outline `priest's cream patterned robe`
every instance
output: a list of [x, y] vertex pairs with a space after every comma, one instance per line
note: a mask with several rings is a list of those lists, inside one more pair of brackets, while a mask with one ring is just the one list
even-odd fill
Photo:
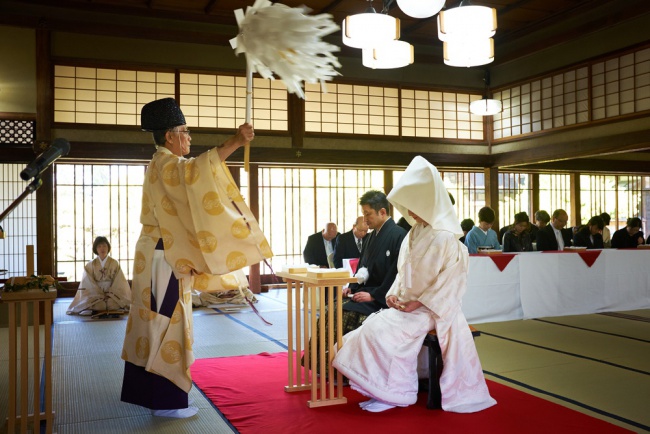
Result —
[[[147, 170], [143, 188], [141, 219], [142, 231], [136, 246], [132, 291], [133, 300], [127, 326], [122, 359], [166, 378], [188, 393], [191, 388], [190, 367], [194, 360], [192, 348], [193, 341], [191, 289], [203, 291], [232, 290], [243, 287], [234, 271], [272, 256], [271, 250], [253, 215], [246, 205], [227, 168], [214, 148], [193, 159], [178, 157], [163, 147], [159, 147]], [[175, 276], [179, 279], [179, 299], [171, 319], [151, 309], [152, 263], [156, 243], [163, 238], [165, 260], [171, 267]]]

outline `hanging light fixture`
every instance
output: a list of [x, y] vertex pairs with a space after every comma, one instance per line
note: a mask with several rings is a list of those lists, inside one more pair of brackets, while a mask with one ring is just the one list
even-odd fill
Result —
[[445, 3], [445, 0], [397, 0], [397, 4], [399, 7], [405, 14], [414, 18], [427, 18], [436, 14], [441, 10]]
[[376, 12], [372, 5], [372, 0], [367, 0], [371, 3], [364, 13], [347, 16], [342, 23], [342, 39], [344, 44], [354, 48], [369, 48], [380, 45], [384, 43], [400, 39], [400, 20], [386, 14]]
[[447, 10], [440, 11], [437, 18], [438, 26], [438, 36], [441, 41], [448, 41], [456, 39], [464, 39], [487, 38], [494, 36], [497, 28], [497, 20], [496, 9], [483, 6], [477, 6], [469, 5], [469, 0], [463, 0], [458, 7]]
[[391, 41], [374, 48], [364, 48], [362, 51], [362, 62], [364, 66], [374, 69], [387, 69], [404, 67], [414, 62], [414, 49], [412, 45], [404, 41]]
[[485, 96], [481, 99], [476, 100], [471, 102], [469, 107], [470, 113], [481, 116], [491, 116], [501, 112], [502, 110], [502, 102], [498, 100], [494, 99], [488, 98], [489, 93], [490, 78], [490, 74], [488, 69], [486, 69], [484, 75], [483, 79], [485, 83]]
[[491, 116], [498, 113], [502, 112], [502, 102], [498, 100], [493, 99], [485, 98], [477, 100], [471, 102], [469, 108], [471, 113], [476, 115], [483, 116]]
[[459, 67], [467, 67], [478, 66], [490, 63], [494, 60], [494, 45], [492, 37], [482, 39], [472, 39], [452, 40], [443, 42], [444, 63], [450, 66]]

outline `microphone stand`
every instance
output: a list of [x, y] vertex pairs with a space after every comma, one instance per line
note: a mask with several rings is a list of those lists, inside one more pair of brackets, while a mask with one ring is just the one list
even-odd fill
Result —
[[0, 222], [2, 222], [7, 215], [12, 212], [14, 208], [20, 204], [27, 196], [35, 191], [41, 187], [42, 183], [40, 176], [36, 176], [30, 184], [26, 188], [23, 193], [14, 200], [3, 212], [0, 216]]

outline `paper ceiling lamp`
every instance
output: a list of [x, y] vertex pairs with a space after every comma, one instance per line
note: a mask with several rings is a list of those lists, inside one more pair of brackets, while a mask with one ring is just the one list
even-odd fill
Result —
[[494, 36], [497, 28], [497, 22], [496, 9], [483, 6], [470, 6], [461, 6], [440, 12], [437, 18], [438, 26], [438, 36], [441, 41], [447, 41], [457, 39], [464, 39], [487, 38]]
[[362, 62], [364, 66], [374, 69], [387, 69], [403, 67], [413, 63], [414, 59], [414, 51], [412, 45], [404, 41], [390, 41], [374, 48], [364, 48], [362, 52]]
[[470, 112], [476, 115], [483, 116], [491, 116], [498, 113], [502, 112], [502, 102], [498, 100], [493, 99], [483, 98], [484, 99], [476, 100], [470, 103]]
[[397, 0], [397, 3], [400, 9], [407, 15], [414, 18], [427, 18], [436, 14], [441, 10], [445, 3], [445, 0]]
[[467, 67], [478, 66], [490, 63], [494, 60], [494, 43], [492, 38], [486, 38], [484, 39], [471, 40], [467, 39], [458, 41], [455, 40], [443, 42], [444, 62], [446, 65], [458, 67]]
[[347, 16], [342, 23], [342, 39], [344, 44], [354, 48], [370, 48], [388, 42], [400, 39], [400, 20], [386, 14], [376, 13], [374, 8], [370, 7], [363, 13]]

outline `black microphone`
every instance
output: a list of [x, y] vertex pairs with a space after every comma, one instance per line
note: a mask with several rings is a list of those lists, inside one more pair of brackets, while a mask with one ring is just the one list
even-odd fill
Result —
[[44, 171], [57, 159], [68, 154], [70, 150], [70, 144], [66, 139], [60, 138], [56, 138], [52, 143], [50, 147], [38, 156], [37, 156], [35, 160], [28, 164], [24, 170], [20, 174], [21, 178], [26, 181], [41, 174]]

